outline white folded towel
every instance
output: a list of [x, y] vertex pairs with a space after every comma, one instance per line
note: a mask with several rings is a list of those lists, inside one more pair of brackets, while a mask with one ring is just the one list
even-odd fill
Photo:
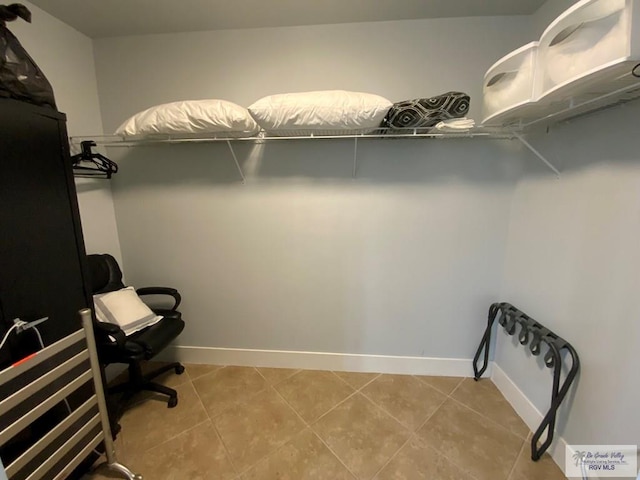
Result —
[[439, 122], [434, 128], [441, 131], [462, 131], [472, 129], [475, 125], [475, 120], [464, 117], [463, 118], [451, 119]]

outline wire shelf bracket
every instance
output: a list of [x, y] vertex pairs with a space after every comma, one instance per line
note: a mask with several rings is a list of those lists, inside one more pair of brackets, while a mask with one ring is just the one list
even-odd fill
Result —
[[513, 132], [514, 137], [520, 141], [520, 143], [524, 146], [539, 159], [550, 169], [552, 170], [558, 179], [560, 179], [560, 172], [540, 151], [535, 148], [520, 134], [516, 132]]
[[229, 149], [240, 176], [241, 176], [242, 180], [241, 183], [246, 186], [246, 179], [240, 164], [238, 160], [232, 144], [230, 140], [226, 140]]

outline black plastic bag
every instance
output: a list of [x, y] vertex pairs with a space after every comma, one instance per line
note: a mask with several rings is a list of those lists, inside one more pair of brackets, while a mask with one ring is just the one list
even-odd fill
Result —
[[5, 22], [14, 20], [19, 17], [30, 23], [31, 19], [31, 12], [22, 4], [13, 4], [8, 6], [0, 5], [0, 97], [11, 98], [43, 106], [49, 106], [56, 109], [55, 99], [51, 85], [42, 72], [17, 39], [6, 27]]

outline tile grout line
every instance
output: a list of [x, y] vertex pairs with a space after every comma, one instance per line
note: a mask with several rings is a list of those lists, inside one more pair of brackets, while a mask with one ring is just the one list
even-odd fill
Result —
[[[528, 440], [528, 434], [523, 437], [516, 433], [508, 429], [498, 422], [490, 418], [483, 413], [469, 406], [465, 405], [466, 407], [479, 414], [485, 418], [500, 426], [502, 428], [508, 431], [518, 437], [524, 440], [525, 444]], [[528, 432], [531, 433], [529, 428], [521, 417], [520, 417], [507, 400], [507, 405], [512, 409], [515, 414], [522, 422], [525, 426]], [[498, 392], [501, 398], [506, 401], [506, 399], [502, 393], [498, 389]], [[491, 379], [486, 379], [489, 380], [495, 387], [495, 385]], [[459, 400], [453, 399], [457, 401], [462, 404]]]
[[290, 369], [295, 371], [291, 375], [272, 384], [269, 381], [259, 370], [259, 368], [273, 368], [271, 367], [251, 367], [256, 370], [259, 375], [266, 381], [269, 386], [274, 387], [290, 379], [305, 370], [299, 369]]
[[[270, 387], [269, 383], [266, 380], [257, 370], [256, 367], [233, 366], [232, 367], [247, 369], [253, 369], [265, 382], [265, 387], [258, 391], [250, 393], [243, 401], [247, 402], [266, 390]], [[207, 408], [205, 406], [205, 410], [212, 422], [217, 418], [225, 413], [232, 408], [236, 404], [226, 407], [216, 414], [211, 416]], [[197, 393], [197, 389], [194, 384], [193, 386]], [[230, 366], [226, 366], [222, 368], [230, 367]], [[218, 371], [210, 373], [214, 374]], [[205, 376], [199, 377], [199, 379], [204, 377]], [[201, 401], [204, 407], [204, 402]]]
[[[504, 430], [514, 435], [519, 438], [523, 439], [526, 444], [528, 437], [522, 437], [518, 434], [507, 428], [498, 422], [490, 418], [483, 413], [477, 410], [457, 399], [452, 396], [458, 389], [464, 381], [464, 379], [451, 393], [449, 396], [452, 400], [484, 418], [497, 425]], [[514, 411], [517, 417], [521, 419], [524, 422], [520, 416]], [[500, 396], [504, 399], [504, 397], [501, 392], [499, 392]], [[474, 378], [472, 377], [466, 377], [469, 378]], [[526, 428], [528, 428], [525, 423]], [[511, 405], [509, 405], [512, 409]]]
[[180, 436], [202, 425], [209, 420], [208, 419], [200, 422], [190, 427], [171, 437], [159, 444], [147, 449], [140, 453], [140, 455], [142, 455], [150, 452], [150, 451], [160, 447], [174, 440]]
[[[415, 437], [420, 442], [420, 438], [417, 436], [417, 432], [424, 427], [427, 423], [445, 403], [447, 398], [445, 398], [438, 406], [415, 430], [411, 432], [408, 438], [401, 446], [375, 474], [372, 478], [375, 479], [399, 454], [402, 449]], [[368, 400], [376, 405], [370, 398], [363, 394]], [[388, 413], [384, 408], [380, 407], [385, 413]], [[389, 415], [397, 421], [393, 416], [389, 414]]]
[[[207, 365], [210, 366], [217, 367], [217, 369], [213, 371], [202, 374], [201, 375], [194, 378], [193, 379], [190, 375], [189, 377], [191, 382], [197, 380], [206, 376], [214, 374], [227, 367], [226, 365]], [[187, 368], [187, 375], [188, 373], [188, 367], [184, 367]], [[191, 364], [194, 365], [200, 365], [198, 364]]]
[[[313, 428], [310, 423], [306, 421], [278, 390], [272, 387], [276, 393], [292, 410], [298, 417], [302, 421], [306, 428], [310, 430], [339, 462], [340, 462], [350, 475], [351, 474], [355, 480], [359, 478], [351, 470], [325, 441]], [[332, 411], [335, 407], [313, 421], [313, 423], [317, 423], [322, 417]], [[359, 393], [356, 391], [347, 398], [349, 398], [357, 393]], [[283, 447], [279, 447], [278, 450], [281, 448]]]
[[[435, 447], [430, 445], [426, 445], [427, 448], [431, 448], [435, 452], [444, 458], [449, 462], [467, 475], [472, 480], [477, 480], [475, 476], [465, 468], [461, 465], [460, 465], [439, 449]], [[450, 396], [448, 396], [438, 407], [416, 430], [413, 435], [420, 443], [424, 442], [417, 434], [418, 431], [422, 430], [431, 419], [442, 407], [446, 403]], [[451, 394], [453, 394], [462, 383], [463, 379], [456, 388], [452, 390]]]
[[[295, 438], [302, 432], [299, 432], [290, 438], [274, 449], [243, 470], [236, 468], [235, 464], [232, 464], [238, 473], [234, 480], [237, 480], [259, 464], [291, 442]], [[253, 368], [267, 384], [266, 388], [255, 394], [249, 398], [253, 398], [259, 394], [268, 390], [272, 390], [276, 395], [282, 399], [285, 403], [302, 422], [306, 429], [308, 426], [307, 424], [298, 413], [280, 394], [274, 386], [269, 384], [266, 378], [258, 371], [257, 367], [245, 367], [248, 368]], [[292, 378], [295, 374], [287, 378], [287, 379]], [[219, 434], [221, 441], [223, 437]], [[226, 451], [226, 445], [223, 443]], [[221, 412], [216, 418], [222, 414]], [[299, 370], [296, 374], [300, 372]], [[216, 428], [214, 423], [214, 428]]]
[[448, 398], [449, 397], [453, 398], [453, 394], [457, 391], [464, 382], [466, 378], [472, 378], [470, 377], [463, 377], [456, 387], [448, 394]]
[[[520, 436], [505, 428], [497, 422], [487, 417], [483, 414], [474, 410], [452, 396], [462, 385], [467, 378], [474, 378], [472, 377], [464, 377], [460, 383], [452, 390], [448, 397], [450, 399], [456, 403], [487, 420], [493, 424], [498, 425], [503, 430], [515, 436], [520, 439], [522, 439]], [[436, 451], [453, 464], [459, 468], [472, 478], [476, 478], [471, 473], [438, 449], [434, 447], [431, 447]], [[527, 443], [525, 439], [519, 451], [513, 466], [507, 479], [508, 480], [512, 472], [524, 446]]]
[[[493, 424], [499, 426], [503, 430], [513, 435], [522, 440], [522, 437], [508, 429], [499, 423], [488, 417], [484, 414], [474, 409], [453, 397], [454, 393], [460, 388], [466, 379], [474, 379], [474, 384], [483, 379], [482, 378], [476, 381], [473, 377], [464, 377], [460, 383], [452, 391], [449, 395], [449, 398], [453, 401], [467, 409], [479, 415]], [[517, 455], [514, 463], [506, 480], [510, 479], [520, 456], [527, 443], [527, 439], [524, 439], [521, 447]], [[436, 449], [440, 453], [451, 462], [473, 477], [469, 472], [447, 457], [447, 456]]]
[[484, 419], [497, 426], [502, 430], [512, 435], [525, 442], [527, 441], [527, 437], [523, 437], [504, 426], [498, 422], [488, 417], [482, 413], [476, 410], [455, 398], [451, 397], [451, 400], [455, 402], [459, 405], [472, 412], [480, 416]]
[[375, 480], [380, 473], [395, 459], [404, 448], [412, 439], [414, 435], [412, 432], [407, 439], [398, 449], [374, 474], [371, 478], [371, 479]]
[[448, 393], [443, 391], [423, 380], [421, 379], [426, 376], [414, 375], [410, 375], [413, 377], [419, 380], [424, 384], [432, 388], [442, 394], [448, 397], [449, 396], [455, 391], [456, 391], [465, 379], [470, 377], [453, 377], [456, 378], [460, 378], [460, 381], [458, 383], [451, 392]]
[[354, 396], [361, 392], [357, 391], [359, 390], [354, 390], [351, 394], [346, 397], [341, 401], [331, 408], [329, 410], [318, 417], [313, 421], [313, 424], [317, 423], [320, 420], [326, 416], [338, 407]]
[[[363, 389], [378, 378], [384, 374], [380, 373], [374, 374], [375, 376], [364, 384], [358, 388], [355, 387], [339, 376], [336, 371], [328, 371], [331, 373], [344, 383], [357, 392], [362, 390]], [[359, 373], [357, 372], [342, 372], [345, 373]], [[367, 373], [369, 372], [364, 372]]]
[[[138, 454], [142, 455], [157, 447], [166, 443], [169, 441], [173, 440], [179, 436], [195, 427], [205, 422], [203, 421], [191, 427], [185, 429], [167, 439], [159, 444], [153, 446], [145, 449]], [[143, 400], [145, 401], [152, 400], [153, 402], [154, 398], [153, 397]], [[191, 386], [197, 395], [197, 391], [193, 385]], [[185, 384], [179, 385], [181, 386], [187, 385]], [[204, 409], [206, 415], [206, 409]], [[137, 404], [142, 403], [141, 401]], [[124, 443], [123, 446], [124, 448]]]
[[[205, 412], [210, 423], [224, 450], [225, 454], [233, 469], [237, 473], [233, 480], [240, 478], [239, 470], [234, 463], [229, 451], [229, 450], [215, 424], [214, 420], [209, 413], [208, 409], [204, 406], [204, 402], [203, 402], [197, 389], [193, 384], [193, 380], [191, 380], [192, 386], [195, 392], [199, 402]], [[210, 372], [213, 374], [220, 370], [219, 368], [216, 372]], [[200, 378], [205, 376], [201, 376]]]
[[[363, 392], [358, 392], [374, 406], [380, 410], [387, 415], [412, 434], [414, 433], [414, 430], [410, 427], [407, 426], [401, 421], [397, 418], [385, 408], [377, 403]], [[438, 410], [442, 404], [446, 401], [446, 397], [438, 407], [434, 411]], [[419, 429], [425, 423], [421, 421]], [[427, 417], [430, 418], [432, 414]]]
[[523, 452], [527, 445], [526, 439], [522, 445], [516, 457], [516, 459], [508, 475], [507, 476], [507, 480], [511, 480], [515, 471], [518, 461]]

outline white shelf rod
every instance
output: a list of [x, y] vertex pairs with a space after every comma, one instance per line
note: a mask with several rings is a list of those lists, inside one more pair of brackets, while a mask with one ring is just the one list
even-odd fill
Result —
[[531, 145], [528, 141], [523, 138], [521, 134], [514, 132], [514, 136], [529, 150], [545, 164], [549, 168], [553, 171], [558, 178], [560, 178], [560, 172], [552, 163], [548, 161], [546, 157]]
[[244, 175], [241, 167], [239, 163], [236, 155], [230, 140], [227, 140], [226, 142], [230, 151], [236, 166], [240, 175], [242, 179], [242, 185], [246, 184], [246, 179]]

